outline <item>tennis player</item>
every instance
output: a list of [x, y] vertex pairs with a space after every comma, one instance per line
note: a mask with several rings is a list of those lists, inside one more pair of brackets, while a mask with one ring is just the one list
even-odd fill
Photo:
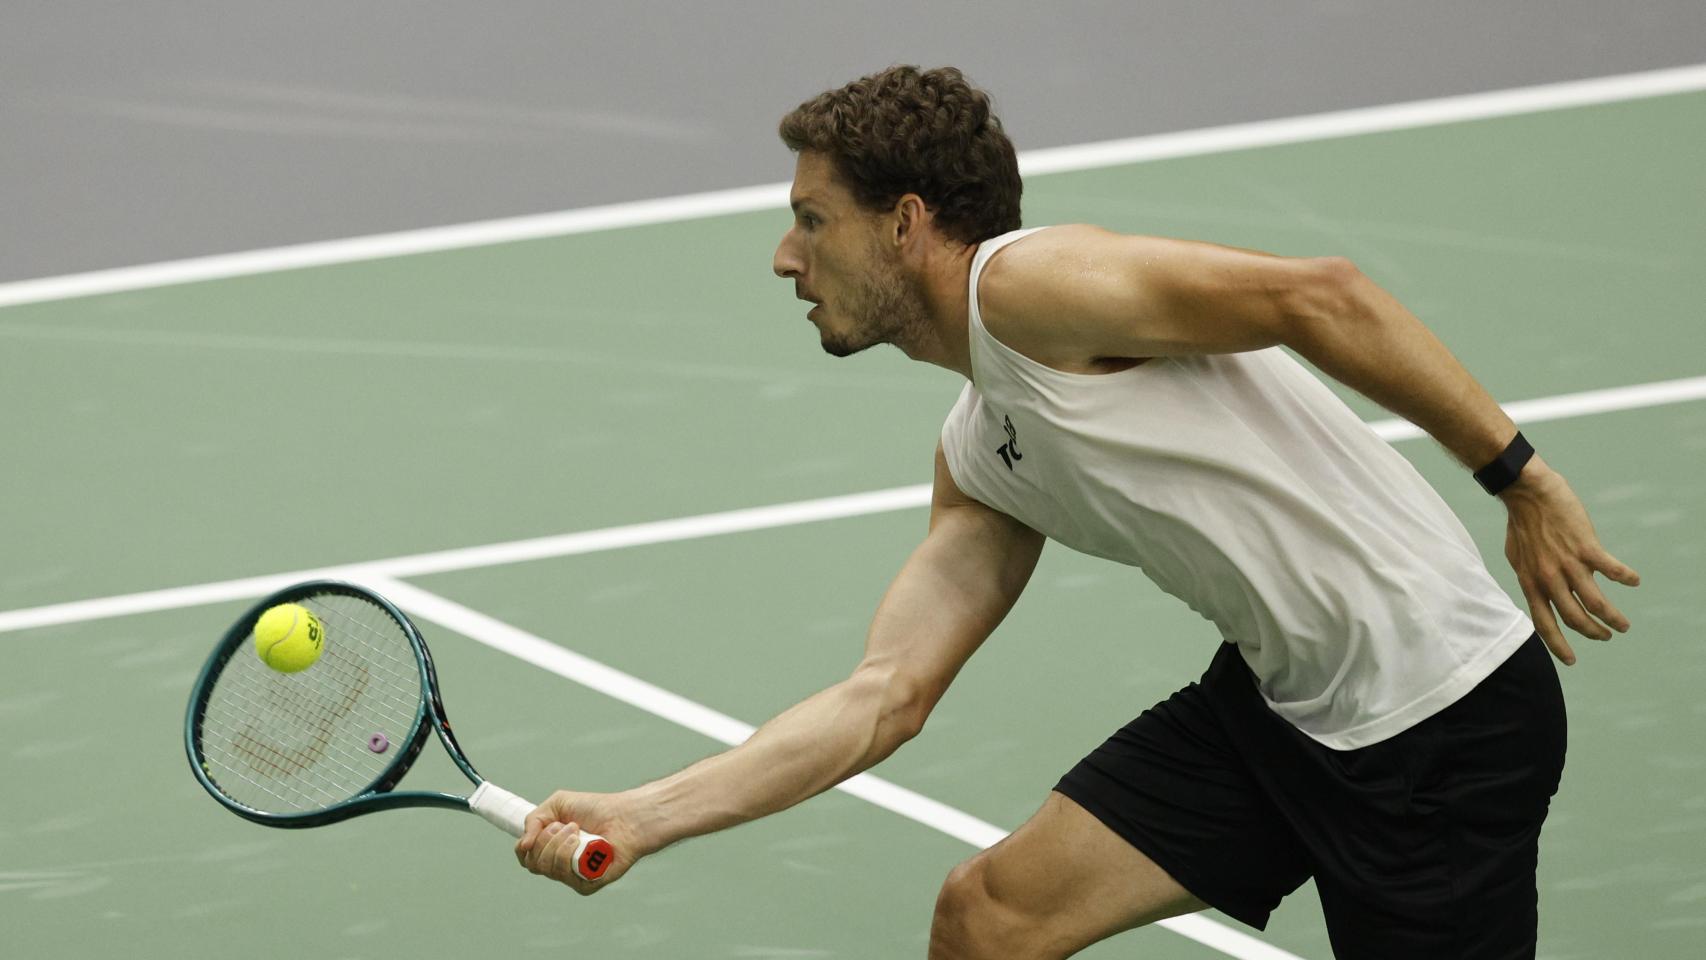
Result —
[[[1259, 929], [1282, 898], [1313, 877], [1339, 958], [1532, 958], [1537, 934], [1536, 844], [1565, 761], [1565, 708], [1552, 659], [1576, 661], [1559, 623], [1600, 641], [1630, 627], [1593, 575], [1635, 587], [1639, 576], [1603, 549], [1580, 501], [1445, 347], [1391, 296], [1342, 258], [1292, 258], [1072, 224], [1022, 231], [1016, 154], [984, 95], [954, 70], [895, 67], [817, 96], [785, 116], [779, 133], [796, 157], [792, 224], [774, 255], [774, 272], [793, 283], [827, 351], [841, 357], [884, 342], [968, 380], [940, 435], [929, 531], [881, 600], [853, 675], [770, 720], [744, 744], [642, 788], [613, 796], [558, 792], [533, 813], [515, 851], [525, 866], [589, 894], [668, 844], [781, 811], [877, 763], [920, 732], [937, 700], [1022, 593], [1046, 539], [1136, 568], [1216, 626], [1223, 639], [1200, 680], [1144, 712], [1066, 773], [1035, 816], [1004, 841], [953, 869], [939, 894], [931, 937], [931, 958], [1060, 958], [1120, 931], [1210, 905]], [[1526, 615], [1498, 587], [1460, 521], [1414, 469], [1281, 346], [1417, 425], [1450, 451], [1509, 511], [1506, 553], [1528, 602]], [[624, 857], [597, 887], [576, 879], [566, 860], [580, 825], [606, 835]]]

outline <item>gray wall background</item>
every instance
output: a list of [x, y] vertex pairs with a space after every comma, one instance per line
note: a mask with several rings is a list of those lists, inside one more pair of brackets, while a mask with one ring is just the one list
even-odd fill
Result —
[[892, 63], [957, 64], [990, 93], [1021, 150], [1706, 61], [1706, 4], [1698, 0], [1477, 0], [1265, 0], [1261, 2], [873, 2], [829, 5], [760, 0], [630, 4], [368, 0], [88, 3], [5, 0], [0, 5], [0, 281], [785, 180], [793, 165], [772, 134], [779, 115], [807, 96]]

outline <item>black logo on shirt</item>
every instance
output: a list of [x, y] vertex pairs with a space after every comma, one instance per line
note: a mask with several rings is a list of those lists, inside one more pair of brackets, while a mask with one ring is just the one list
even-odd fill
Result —
[[1011, 472], [1014, 468], [1014, 462], [1024, 459], [1017, 446], [1016, 431], [1009, 417], [1004, 416], [1003, 421], [1005, 430], [1009, 438], [1008, 442], [998, 447], [996, 451]]

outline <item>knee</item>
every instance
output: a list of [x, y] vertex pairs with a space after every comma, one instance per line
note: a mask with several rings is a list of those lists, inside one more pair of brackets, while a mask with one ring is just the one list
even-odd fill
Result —
[[[967, 933], [977, 929], [977, 915], [985, 910], [988, 894], [981, 877], [980, 861], [975, 858], [958, 865], [950, 872], [939, 892], [932, 924], [932, 959], [938, 955], [935, 949], [937, 940], [946, 940], [957, 944], [963, 941]], [[943, 958], [959, 956], [957, 952], [942, 953]]]
[[980, 855], [955, 867], [944, 882], [937, 900], [930, 938], [930, 960], [985, 960], [990, 957], [1008, 960], [1017, 957], [1044, 959], [1067, 955], [1051, 951], [1039, 941], [1040, 926], [1029, 921], [1016, 905], [1003, 903], [991, 888], [985, 856]]

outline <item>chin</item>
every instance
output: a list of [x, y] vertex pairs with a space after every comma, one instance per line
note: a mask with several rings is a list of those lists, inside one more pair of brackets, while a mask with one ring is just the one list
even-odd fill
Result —
[[870, 341], [862, 341], [847, 333], [832, 331], [820, 325], [819, 330], [822, 349], [828, 354], [838, 357], [846, 357], [862, 351], [873, 345]]
[[837, 357], [847, 357], [868, 348], [871, 344], [857, 344], [825, 334], [821, 338], [820, 342], [823, 350], [830, 355]]

